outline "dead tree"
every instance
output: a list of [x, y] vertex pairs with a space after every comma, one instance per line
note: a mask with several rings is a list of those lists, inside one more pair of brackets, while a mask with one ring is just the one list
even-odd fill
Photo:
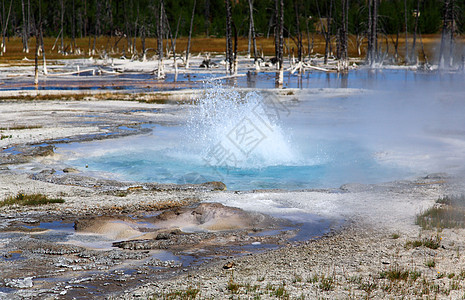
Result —
[[342, 18], [341, 22], [340, 39], [340, 59], [342, 63], [342, 69], [347, 71], [348, 67], [348, 12], [349, 0], [342, 0]]
[[35, 62], [34, 77], [34, 85], [36, 85], [37, 86], [39, 82], [39, 77], [38, 60], [40, 46], [39, 39], [39, 33], [37, 32], [35, 36], [36, 40], [35, 58]]
[[276, 33], [277, 31], [277, 47], [276, 51], [277, 57], [277, 68], [279, 72], [276, 84], [281, 87], [283, 83], [283, 57], [284, 35], [283, 37], [284, 29], [284, 0], [275, 0], [276, 14], [276, 18], [277, 22], [276, 26], [277, 28]]
[[157, 33], [158, 55], [158, 70], [157, 75], [158, 79], [164, 78], [164, 74], [163, 49], [163, 42], [164, 26], [163, 14], [164, 8], [164, 4], [163, 0], [160, 0], [160, 6], [158, 20]]
[[42, 52], [43, 64], [43, 73], [44, 75], [48, 75], [47, 67], [46, 62], [46, 53], [44, 45], [44, 40], [43, 36], [42, 23], [40, 25], [40, 39]]
[[75, 4], [75, 0], [72, 0], [72, 8], [71, 21], [71, 25], [72, 43], [72, 53], [74, 53], [76, 49], [76, 15]]
[[257, 51], [256, 42], [256, 37], [254, 21], [253, 14], [253, 0], [248, 0], [249, 6], [249, 12], [250, 26], [251, 32], [250, 32], [253, 43], [253, 46], [254, 62], [256, 70], [258, 70], [261, 68], [260, 67], [258, 63]]
[[408, 39], [408, 13], [407, 0], [404, 0], [404, 9], [405, 27], [405, 63], [408, 64], [409, 62], [409, 58]]
[[238, 64], [237, 50], [238, 40], [238, 34], [237, 29], [235, 25], [234, 21], [232, 21], [232, 27], [234, 35], [234, 39], [233, 54], [232, 59], [233, 57], [233, 73], [236, 74], [237, 74]]
[[189, 67], [189, 59], [191, 44], [191, 40], [193, 25], [195, 12], [196, 4], [196, 0], [194, 0], [191, 17], [189, 31], [187, 47], [186, 52], [186, 61], [185, 66], [187, 70]]
[[167, 28], [168, 34], [170, 38], [171, 44], [171, 51], [173, 54], [173, 65], [175, 69], [175, 79], [177, 78], [178, 70], [176, 56], [176, 43], [179, 30], [179, 26], [181, 21], [181, 16], [179, 16], [175, 33], [173, 37], [173, 35], [167, 16], [166, 12], [164, 9], [163, 12], [164, 18], [163, 18]]
[[[136, 20], [134, 24], [133, 36], [132, 47], [130, 52], [133, 54], [133, 58], [137, 53], [136, 44], [137, 33], [138, 29], [139, 16], [140, 14], [139, 5], [137, 2], [137, 13]], [[164, 5], [161, 5], [161, 8], [164, 12]], [[162, 19], [163, 18], [163, 14], [161, 14]]]
[[146, 44], [146, 31], [145, 26], [141, 26], [140, 31], [141, 38], [142, 54], [142, 59], [141, 59], [144, 63], [146, 60], [146, 51], [147, 53]]
[[374, 49], [374, 56], [375, 60], [378, 60], [379, 56], [378, 39], [378, 13], [379, 1], [381, 0], [374, 0], [373, 3], [373, 26], [372, 24], [373, 32], [373, 36], [372, 34]]
[[[453, 62], [453, 57], [454, 35], [454, 0], [447, 0], [444, 2], [443, 17], [443, 24], [441, 36], [441, 41], [439, 57], [439, 68], [442, 69], [446, 66], [446, 60], [448, 66], [451, 67]], [[446, 57], [446, 49], [447, 45], [449, 47], [449, 51]], [[449, 45], [446, 43], [449, 42]]]
[[8, 12], [7, 17], [5, 22], [3, 22], [2, 35], [2, 42], [0, 46], [0, 55], [3, 55], [6, 51], [6, 36], [9, 20], [10, 17], [13, 0], [10, 0], [10, 3]]
[[63, 55], [64, 53], [64, 19], [65, 7], [64, 0], [61, 0], [61, 34], [61, 44], [60, 51]]
[[324, 64], [327, 64], [328, 58], [330, 52], [331, 34], [332, 11], [333, 0], [330, 0], [330, 6], [328, 14], [326, 20], [326, 24], [324, 24], [321, 15], [320, 9], [318, 4], [318, 0], [316, 0], [318, 14], [319, 16], [321, 29], [323, 36], [325, 40], [325, 49], [324, 60]]
[[96, 41], [97, 37], [100, 33], [100, 24], [101, 12], [100, 14], [101, 8], [101, 3], [100, 1], [96, 1], [96, 18], [94, 30], [94, 37], [93, 41], [92, 50], [89, 46], [89, 55], [94, 55], [96, 50]]
[[[310, 61], [310, 59], [313, 51], [314, 35], [312, 31], [312, 37], [310, 40], [310, 36], [309, 23], [310, 19], [306, 14], [305, 18], [306, 22], [306, 27], [307, 43], [307, 47], [308, 57]], [[311, 39], [311, 43], [310, 41]]]
[[296, 22], [296, 29], [297, 49], [297, 55], [299, 63], [301, 63], [303, 61], [303, 57], [302, 48], [303, 50], [302, 41], [302, 34], [300, 26], [300, 18], [299, 5], [298, 0], [294, 0], [294, 7]]
[[26, 35], [29, 39], [31, 32], [31, 4], [30, 0], [27, 0], [27, 20]]
[[415, 21], [414, 30], [412, 47], [411, 62], [414, 64], [416, 64], [418, 60], [418, 56], [416, 53], [416, 39], [418, 28], [418, 22], [420, 13], [419, 8], [420, 10], [420, 0], [417, 0], [417, 8], [415, 14]]
[[22, 14], [23, 23], [22, 26], [22, 36], [23, 48], [23, 52], [28, 53], [29, 53], [28, 40], [28, 34], [27, 29], [28, 25], [26, 21], [26, 14], [25, 9], [24, 0], [21, 0]]
[[368, 39], [367, 60], [368, 64], [373, 67], [378, 58], [378, 31], [377, 27], [378, 19], [378, 0], [369, 0], [368, 5], [369, 14], [368, 15]]
[[232, 34], [232, 22], [231, 7], [230, 0], [225, 0], [226, 16], [226, 67], [228, 72], [229, 70], [229, 74], [232, 75], [234, 71], [233, 68], [233, 55]]

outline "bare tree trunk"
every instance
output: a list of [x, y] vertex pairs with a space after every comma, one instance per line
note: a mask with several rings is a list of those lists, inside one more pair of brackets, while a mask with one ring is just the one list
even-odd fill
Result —
[[40, 39], [40, 35], [38, 31], [37, 31], [35, 36], [36, 40], [35, 59], [34, 79], [34, 85], [36, 85], [37, 86], [39, 82], [39, 75], [38, 60], [40, 45], [39, 41]]
[[424, 47], [424, 46], [421, 33], [419, 33], [420, 39], [421, 48], [423, 56], [425, 63], [425, 64], [429, 64], [428, 59], [425, 52]]
[[368, 31], [367, 50], [367, 63], [371, 66], [373, 59], [372, 54], [373, 54], [372, 50], [373, 46], [372, 41], [373, 41], [372, 37], [373, 33], [372, 26], [373, 21], [372, 14], [373, 0], [369, 0], [368, 3]]
[[[136, 20], [134, 26], [134, 31], [133, 38], [131, 54], [135, 55], [137, 51], [136, 48], [136, 41], [139, 16], [140, 12], [139, 10], [139, 6], [137, 3], [137, 15]], [[163, 22], [163, 14], [162, 12], [160, 16], [161, 18], [161, 20], [159, 21]], [[163, 2], [161, 5], [162, 9], [161, 11], [164, 11], [164, 7]], [[162, 26], [163, 29], [163, 23], [161, 26]]]
[[91, 55], [95, 55], [96, 49], [96, 44], [97, 36], [100, 35], [100, 24], [101, 12], [100, 14], [101, 8], [100, 1], [97, 1], [96, 4], [96, 18], [94, 30], [94, 36], [92, 48], [91, 53]]
[[22, 36], [23, 48], [23, 52], [28, 53], [29, 53], [28, 41], [27, 28], [26, 15], [24, 1], [25, 0], [21, 0], [22, 12], [23, 23], [22, 26]]
[[453, 65], [453, 60], [454, 40], [454, 7], [455, 5], [454, 0], [450, 0], [449, 7], [449, 28], [450, 32], [449, 47], [449, 67], [451, 68]]
[[416, 53], [416, 37], [418, 29], [419, 10], [420, 8], [420, 0], [417, 0], [417, 8], [415, 16], [415, 21], [414, 30], [412, 47], [412, 51], [411, 56], [412, 56], [411, 60], [413, 64], [416, 64], [418, 60], [418, 56]]
[[256, 70], [259, 70], [260, 68], [258, 61], [257, 53], [256, 38], [255, 28], [254, 24], [253, 11], [253, 0], [248, 0], [249, 6], [250, 23], [251, 35], [253, 43], [253, 46], [254, 62]]
[[[275, 4], [274, 23], [274, 35], [275, 49], [275, 53], [276, 61], [278, 62], [279, 60], [279, 12], [278, 14], [279, 8], [279, 0], [275, 0]], [[276, 62], [276, 67], [277, 69], [279, 65]]]
[[377, 37], [378, 29], [377, 31], [378, 15], [378, 0], [369, 0], [369, 12], [368, 31], [369, 35], [368, 40], [368, 48], [367, 55], [369, 66], [373, 67], [375, 63], [378, 59], [378, 41]]
[[405, 63], [408, 64], [409, 62], [409, 58], [408, 39], [408, 15], [407, 0], [404, 0], [404, 9], [405, 27]]
[[44, 75], [48, 75], [48, 72], [46, 62], [46, 51], [45, 51], [43, 35], [42, 24], [39, 25], [41, 25], [40, 30], [40, 36], [42, 52], [43, 64], [43, 73]]
[[342, 24], [340, 37], [341, 41], [341, 55], [342, 67], [345, 71], [346, 70], [348, 69], [348, 10], [349, 0], [342, 0]]
[[321, 32], [325, 40], [325, 55], [324, 62], [326, 65], [327, 60], [327, 56], [328, 46], [326, 27], [324, 25], [321, 14], [318, 2], [318, 0], [315, 0], [317, 8], [318, 15], [320, 22]]
[[2, 36], [2, 42], [0, 46], [0, 55], [3, 55], [6, 51], [6, 34], [10, 17], [13, 0], [10, 0], [10, 2], [8, 14], [6, 20], [3, 25]]
[[72, 53], [75, 53], [76, 49], [76, 19], [75, 4], [75, 0], [72, 0], [72, 18], [71, 22], [72, 38]]
[[299, 4], [297, 0], [294, 0], [294, 8], [296, 20], [296, 28], [297, 48], [297, 53], [298, 61], [301, 62], [302, 62], [303, 58], [302, 51], [302, 35], [300, 25], [300, 19]]
[[187, 70], [189, 67], [189, 60], [191, 44], [191, 40], [193, 25], [195, 12], [196, 4], [196, 0], [194, 0], [191, 17], [190, 24], [188, 39], [188, 42], [186, 52], [186, 62], [185, 66]]
[[63, 55], [64, 53], [64, 13], [65, 9], [64, 0], [61, 0], [61, 29], [62, 33], [61, 40], [61, 46], [60, 50]]
[[333, 0], [330, 0], [330, 5], [329, 14], [327, 18], [327, 22], [325, 38], [325, 47], [324, 64], [327, 64], [328, 60], [328, 58], [331, 46], [330, 44], [331, 42], [331, 32], [332, 12]]
[[306, 28], [307, 42], [307, 46], [308, 58], [310, 61], [311, 55], [311, 54], [313, 51], [313, 32], [312, 35], [312, 43], [311, 45], [310, 38], [310, 33], [308, 24], [309, 22], [307, 15], [306, 17]]
[[283, 37], [284, 29], [284, 0], [276, 0], [277, 7], [278, 32], [278, 48], [277, 52], [279, 56], [277, 57], [279, 74], [278, 77], [277, 84], [282, 87], [283, 81], [283, 57], [284, 35]]
[[237, 51], [238, 39], [238, 35], [236, 27], [234, 21], [232, 21], [232, 27], [234, 35], [234, 39], [233, 56], [233, 74], [237, 74], [238, 64]]
[[378, 26], [377, 28], [378, 22], [378, 6], [379, 0], [374, 0], [373, 4], [373, 37], [373, 43], [374, 49], [373, 47], [374, 53], [373, 58], [374, 56], [375, 61], [377, 61], [379, 60], [379, 56], [378, 37]]
[[164, 4], [163, 0], [160, 0], [160, 6], [157, 31], [158, 54], [158, 75], [157, 73], [158, 79], [160, 79], [164, 77], [164, 76], [163, 47], [163, 36], [164, 32], [163, 19]]
[[231, 7], [230, 0], [225, 0], [226, 14], [226, 66], [229, 73], [231, 76], [233, 73], [233, 58], [232, 39], [232, 30], [231, 23], [232, 25]]
[[146, 51], [147, 53], [146, 44], [146, 31], [145, 26], [142, 26], [140, 30], [141, 31], [141, 35], [142, 53], [142, 61], [145, 62], [146, 60]]
[[329, 18], [328, 23], [328, 36], [327, 34], [328, 40], [328, 47], [329, 45], [328, 52], [328, 56], [329, 54], [333, 55], [331, 39], [332, 27], [333, 23], [332, 25], [333, 8], [333, 4], [334, 0], [330, 0]]
[[30, 0], [28, 0], [27, 3], [27, 21], [26, 34], [27, 38], [29, 38], [31, 33], [31, 5]]
[[443, 24], [441, 38], [441, 42], [439, 56], [439, 60], [438, 64], [440, 70], [444, 68], [445, 59], [444, 54], [445, 47], [448, 22], [449, 7], [450, 3], [449, 0], [448, 0], [444, 2], [443, 20]]
[[167, 19], [166, 11], [162, 12], [164, 13], [166, 25], [167, 25], [171, 43], [171, 50], [173, 54], [173, 65], [175, 69], [175, 82], [177, 79], [178, 69], [177, 65], [176, 48], [177, 34], [178, 36], [179, 27], [181, 19], [181, 16], [179, 16], [177, 24], [176, 31], [174, 37], [173, 36], [172, 31], [170, 27], [170, 25]]
[[250, 19], [249, 20], [248, 40], [248, 44], [247, 53], [247, 58], [250, 59], [251, 57], [251, 48], [252, 30]]

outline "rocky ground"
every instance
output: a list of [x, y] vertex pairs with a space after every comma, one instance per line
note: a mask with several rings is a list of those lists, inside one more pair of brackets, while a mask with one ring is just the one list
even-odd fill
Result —
[[[332, 190], [227, 192], [221, 183], [209, 183], [201, 185], [165, 185], [119, 182], [90, 177], [80, 170], [67, 170], [53, 150], [54, 143], [142, 134], [153, 120], [165, 124], [174, 124], [182, 114], [177, 104], [116, 101], [34, 101], [25, 106], [23, 102], [0, 102], [1, 121], [0, 184], [0, 198], [25, 193], [41, 193], [62, 199], [66, 202], [34, 207], [9, 206], [0, 208], [0, 298], [173, 298], [196, 297], [202, 299], [238, 298], [244, 299], [291, 298], [309, 299], [320, 298], [433, 298], [456, 299], [465, 296], [462, 291], [465, 285], [464, 233], [462, 229], [426, 231], [414, 224], [416, 215], [434, 204], [437, 197], [462, 191], [461, 179], [441, 174], [434, 174], [424, 178], [373, 185], [346, 185]], [[285, 204], [296, 209], [305, 207], [317, 215], [334, 222], [325, 235], [318, 239], [291, 241], [299, 228], [259, 214], [260, 207], [271, 203]], [[179, 228], [188, 221], [199, 228], [229, 230], [192, 233], [182, 229], [159, 230], [158, 222], [170, 222], [176, 219], [180, 222], [170, 227]], [[236, 229], [223, 222], [232, 216], [245, 226]], [[238, 203], [253, 203], [244, 211], [226, 208]], [[267, 236], [256, 234], [270, 229], [279, 231]], [[211, 218], [211, 211], [216, 211], [217, 218]], [[436, 249], [424, 245], [437, 244]]]

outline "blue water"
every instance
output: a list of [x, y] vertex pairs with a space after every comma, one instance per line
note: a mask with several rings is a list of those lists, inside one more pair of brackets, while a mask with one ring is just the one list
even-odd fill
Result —
[[[275, 99], [251, 92], [246, 95], [237, 93], [234, 89], [215, 86], [194, 106], [184, 106], [188, 117], [172, 127], [153, 126], [153, 134], [107, 141], [62, 145], [57, 151], [72, 151], [68, 163], [85, 171], [94, 172], [99, 175], [122, 180], [182, 184], [222, 180], [230, 190], [334, 188], [346, 183], [376, 183], [425, 175], [436, 172], [462, 172], [465, 161], [462, 146], [465, 142], [465, 110], [463, 74], [446, 75], [397, 70], [356, 70], [343, 75], [334, 73], [313, 73], [301, 77], [300, 85], [304, 83], [305, 76], [309, 78], [306, 88], [325, 85], [330, 89], [305, 90], [285, 99]], [[263, 73], [256, 83], [260, 88], [274, 83], [273, 78], [261, 78], [272, 75]], [[339, 89], [342, 87], [361, 88], [365, 90]], [[239, 77], [235, 84], [248, 78]], [[268, 113], [279, 106], [274, 115]], [[253, 133], [246, 137], [245, 132]]]
[[[455, 74], [435, 72], [415, 71], [400, 69], [373, 69], [359, 68], [346, 73], [310, 71], [300, 76], [290, 74], [290, 72], [284, 72], [283, 88], [355, 88], [376, 89], [409, 88], [412, 84], [423, 83], [440, 83], [446, 90], [452, 82], [456, 82], [465, 79], [464, 74]], [[212, 72], [203, 69], [193, 74], [179, 73], [176, 79], [174, 74], [166, 74], [165, 80], [157, 80], [154, 75], [146, 73], [130, 73], [93, 76], [92, 73], [76, 75], [76, 80], [70, 81], [41, 81], [38, 86], [33, 85], [31, 81], [24, 81], [24, 84], [18, 84], [17, 80], [6, 80], [0, 90], [80, 90], [84, 89], [99, 90], [123, 90], [137, 92], [146, 92], [168, 90], [202, 88], [202, 82], [208, 80], [226, 76], [223, 72]], [[244, 88], [257, 88], [262, 89], [275, 88], [276, 72], [258, 72], [250, 71], [244, 76], [228, 79], [217, 80], [226, 85]], [[176, 83], [173, 85], [166, 85], [162, 83]], [[83, 85], [78, 81], [82, 78]]]
[[230, 190], [271, 189], [288, 189], [293, 190], [300, 189], [337, 187], [344, 183], [353, 182], [375, 183], [390, 180], [409, 175], [409, 172], [396, 166], [381, 164], [374, 159], [370, 151], [351, 141], [339, 141], [335, 144], [327, 141], [320, 141], [318, 153], [309, 154], [316, 149], [312, 147], [306, 149], [307, 155], [313, 157], [300, 165], [278, 165], [242, 167], [224, 166], [214, 166], [206, 162], [204, 158], [189, 152], [181, 146], [173, 148], [172, 143], [177, 140], [176, 136], [182, 136], [183, 127], [157, 127], [152, 136], [144, 136], [124, 138], [117, 141], [101, 141], [77, 144], [62, 145], [58, 151], [77, 151], [81, 153], [80, 157], [67, 161], [82, 170], [96, 172], [101, 175], [105, 171], [105, 176], [122, 180], [149, 182], [186, 184], [191, 183], [201, 183], [211, 181], [223, 181]]

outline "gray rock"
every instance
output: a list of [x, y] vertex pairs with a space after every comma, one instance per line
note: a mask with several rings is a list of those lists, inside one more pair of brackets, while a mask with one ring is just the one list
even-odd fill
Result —
[[68, 167], [66, 168], [64, 168], [63, 171], [65, 173], [79, 173], [80, 171], [74, 168]]
[[5, 283], [7, 287], [23, 289], [28, 288], [32, 288], [33, 286], [33, 280], [32, 282], [33, 277], [25, 277], [27, 278], [19, 279], [12, 279]]

